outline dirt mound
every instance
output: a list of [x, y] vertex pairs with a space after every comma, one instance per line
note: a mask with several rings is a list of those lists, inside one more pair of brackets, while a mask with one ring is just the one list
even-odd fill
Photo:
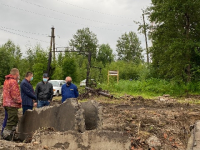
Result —
[[91, 98], [89, 99], [97, 97], [101, 95], [105, 96], [106, 97], [113, 98], [113, 95], [110, 95], [109, 91], [105, 90], [100, 89], [102, 88], [97, 89], [93, 89], [93, 88], [86, 87], [85, 90], [85, 92], [80, 94], [78, 98], [79, 100], [86, 99]]
[[[145, 99], [139, 96], [136, 97], [128, 95], [124, 95], [124, 96], [118, 99], [105, 99], [105, 97], [98, 97], [99, 102], [102, 107], [102, 130], [110, 132], [121, 132], [125, 135], [128, 135], [130, 144], [130, 149], [134, 149], [146, 150], [151, 148], [156, 149], [160, 148], [164, 150], [171, 150], [175, 149], [184, 150], [186, 149], [187, 144], [190, 134], [190, 126], [194, 124], [196, 120], [199, 120], [200, 116], [200, 106], [198, 105], [189, 104], [190, 100], [191, 99], [187, 98], [187, 103], [180, 103], [179, 100], [169, 97], [168, 96], [169, 100], [162, 101], [158, 98], [152, 99]], [[2, 106], [0, 109], [0, 123], [2, 123], [4, 112]], [[45, 131], [40, 134], [47, 134], [51, 131]], [[60, 143], [62, 147], [63, 144], [68, 147], [68, 144]], [[56, 102], [51, 104], [56, 106]], [[4, 141], [0, 141], [1, 144]], [[57, 147], [60, 147], [58, 143]]]

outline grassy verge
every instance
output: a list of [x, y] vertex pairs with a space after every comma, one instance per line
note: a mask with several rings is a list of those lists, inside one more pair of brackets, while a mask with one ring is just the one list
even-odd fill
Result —
[[151, 78], [153, 79], [143, 80], [144, 81], [136, 80], [131, 81], [127, 80], [120, 80], [119, 83], [108, 83], [110, 84], [105, 83], [98, 86], [99, 88], [100, 86], [103, 90], [107, 90], [116, 95], [120, 96], [124, 94], [136, 95], [140, 95], [144, 97], [145, 98], [149, 98], [159, 96], [165, 94], [169, 94], [172, 96], [183, 96], [189, 94], [199, 94], [200, 92], [200, 83], [191, 83], [187, 84], [187, 85], [183, 83], [171, 82], [165, 80], [155, 79]]

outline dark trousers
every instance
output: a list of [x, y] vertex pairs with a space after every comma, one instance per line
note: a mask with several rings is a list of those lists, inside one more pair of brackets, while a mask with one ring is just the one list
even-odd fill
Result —
[[5, 109], [5, 115], [4, 120], [2, 125], [1, 136], [3, 134], [4, 128], [5, 128], [7, 123], [8, 115], [7, 111]]
[[51, 103], [47, 101], [38, 100], [37, 107], [38, 108], [45, 107], [43, 106], [47, 106]]
[[7, 122], [5, 128], [9, 130], [12, 130], [12, 128], [17, 126], [18, 120], [18, 108], [12, 107], [5, 107], [6, 112], [7, 110], [8, 117]]
[[30, 109], [31, 111], [33, 108], [33, 106], [24, 105], [22, 106], [23, 110], [23, 116], [24, 114], [26, 111], [26, 110]]

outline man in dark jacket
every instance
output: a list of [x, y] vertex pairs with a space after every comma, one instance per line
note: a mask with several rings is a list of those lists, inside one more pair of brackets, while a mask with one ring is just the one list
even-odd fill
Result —
[[37, 102], [38, 100], [37, 107], [39, 108], [44, 106], [48, 106], [50, 103], [51, 100], [52, 102], [53, 94], [53, 85], [50, 83], [48, 81], [49, 78], [47, 73], [44, 73], [43, 76], [43, 81], [38, 83], [36, 87], [35, 94], [36, 92]]
[[71, 98], [77, 98], [79, 95], [78, 91], [77, 86], [71, 83], [72, 82], [72, 78], [68, 76], [68, 78], [67, 76], [65, 80], [66, 82], [67, 83], [62, 86], [61, 94], [62, 92], [62, 104], [66, 99]]
[[25, 78], [21, 83], [20, 86], [21, 90], [22, 106], [23, 110], [23, 114], [27, 111], [25, 110], [31, 109], [32, 111], [33, 107], [33, 106], [36, 101], [36, 96], [34, 92], [34, 90], [30, 82], [31, 81], [33, 80], [33, 73], [31, 72], [27, 72]]

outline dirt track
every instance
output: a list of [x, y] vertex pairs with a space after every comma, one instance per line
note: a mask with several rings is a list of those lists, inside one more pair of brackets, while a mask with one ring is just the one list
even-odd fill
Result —
[[[162, 146], [160, 147], [164, 150], [170, 150], [177, 149], [182, 150], [186, 149], [188, 139], [190, 135], [190, 125], [193, 125], [195, 121], [200, 119], [200, 105], [193, 105], [186, 103], [178, 103], [176, 99], [171, 100], [167, 101], [151, 100], [145, 100], [140, 97], [132, 99], [128, 99], [126, 95], [120, 99], [116, 100], [111, 100], [103, 97], [95, 98], [91, 98], [98, 100], [103, 107], [103, 130], [116, 131], [121, 131], [125, 133], [130, 135], [131, 139], [130, 141], [131, 145], [131, 149], [142, 149], [146, 150], [149, 148], [147, 140], [150, 137], [154, 135], [158, 138]], [[3, 109], [4, 108], [0, 107], [0, 123], [2, 123], [4, 116]], [[199, 99], [197, 96], [195, 99]], [[53, 105], [58, 102], [54, 102]]]

